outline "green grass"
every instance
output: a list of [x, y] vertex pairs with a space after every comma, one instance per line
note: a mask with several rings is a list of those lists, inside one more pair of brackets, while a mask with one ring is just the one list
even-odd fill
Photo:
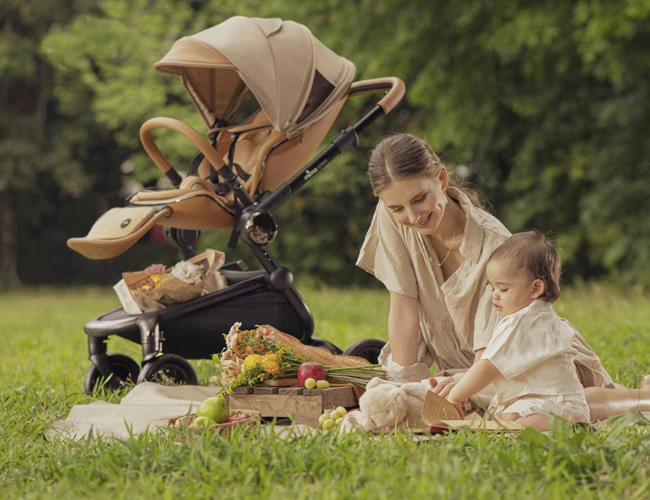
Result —
[[[649, 439], [646, 425], [629, 425], [634, 415], [613, 419], [605, 430], [590, 433], [558, 424], [547, 436], [529, 430], [516, 437], [461, 433], [416, 444], [409, 435], [401, 434], [376, 438], [358, 435], [339, 437], [327, 433], [287, 440], [256, 434], [223, 438], [211, 435], [142, 436], [126, 441], [91, 439], [80, 443], [47, 441], [42, 434], [52, 421], [66, 417], [72, 405], [90, 403], [93, 399], [82, 394], [83, 378], [88, 365], [83, 323], [118, 304], [111, 290], [89, 289], [37, 289], [0, 295], [0, 356], [0, 498], [218, 498], [492, 498], [647, 498], [650, 487]], [[649, 369], [650, 296], [623, 295], [607, 288], [568, 289], [555, 309], [579, 328], [617, 382], [635, 386]], [[386, 338], [387, 294], [377, 291], [324, 289], [303, 292], [316, 318], [316, 334], [342, 347], [364, 337]], [[109, 341], [109, 351], [123, 352], [139, 360], [139, 346], [120, 338]], [[212, 373], [210, 361], [195, 362], [204, 384]], [[119, 395], [105, 397], [119, 402]]]

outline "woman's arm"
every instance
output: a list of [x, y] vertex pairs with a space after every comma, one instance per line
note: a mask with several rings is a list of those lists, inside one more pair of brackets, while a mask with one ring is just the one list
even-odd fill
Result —
[[403, 366], [410, 366], [417, 362], [419, 333], [420, 327], [419, 308], [417, 299], [393, 292], [390, 292], [390, 307], [388, 323], [388, 335], [391, 348], [392, 356], [393, 361]]
[[446, 399], [455, 404], [461, 403], [480, 391], [486, 387], [497, 378], [500, 374], [499, 370], [495, 367], [493, 363], [488, 360], [479, 360], [474, 364], [462, 378], [453, 388]]

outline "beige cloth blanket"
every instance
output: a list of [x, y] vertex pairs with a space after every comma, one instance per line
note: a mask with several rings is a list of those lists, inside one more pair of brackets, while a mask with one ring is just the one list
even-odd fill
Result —
[[[81, 440], [89, 435], [125, 439], [150, 431], [155, 432], [157, 427], [166, 427], [168, 419], [184, 415], [195, 410], [203, 400], [216, 395], [216, 387], [196, 386], [164, 386], [149, 382], [144, 382], [134, 387], [122, 400], [119, 404], [97, 401], [82, 405], [76, 405], [71, 409], [67, 419], [55, 421], [45, 434], [49, 439], [62, 438]], [[291, 426], [263, 426], [283, 438], [310, 433], [317, 430], [301, 424]]]
[[189, 411], [194, 411], [202, 401], [216, 394], [215, 387], [195, 386], [164, 386], [149, 382], [144, 382], [134, 387], [122, 400], [119, 404], [97, 401], [87, 404], [74, 406], [65, 420], [56, 421], [46, 432], [47, 438], [64, 437], [79, 440], [90, 434], [123, 439], [166, 425], [169, 418], [185, 415]]

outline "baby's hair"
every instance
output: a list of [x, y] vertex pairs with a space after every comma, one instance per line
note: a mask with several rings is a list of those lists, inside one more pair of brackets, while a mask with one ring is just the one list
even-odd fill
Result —
[[538, 230], [531, 230], [515, 234], [493, 252], [489, 260], [507, 260], [519, 269], [527, 278], [543, 280], [545, 287], [543, 298], [549, 303], [553, 303], [560, 297], [561, 259], [555, 246], [550, 239]]

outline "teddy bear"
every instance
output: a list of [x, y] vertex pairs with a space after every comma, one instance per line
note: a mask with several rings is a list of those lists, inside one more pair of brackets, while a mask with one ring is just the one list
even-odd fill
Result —
[[366, 385], [366, 391], [359, 400], [359, 411], [348, 413], [342, 424], [343, 430], [349, 430], [359, 426], [370, 432], [388, 432], [396, 428], [413, 427], [421, 424], [420, 416], [425, 396], [430, 387], [428, 379], [420, 382], [407, 383], [401, 384], [384, 380], [379, 378], [374, 378]]

